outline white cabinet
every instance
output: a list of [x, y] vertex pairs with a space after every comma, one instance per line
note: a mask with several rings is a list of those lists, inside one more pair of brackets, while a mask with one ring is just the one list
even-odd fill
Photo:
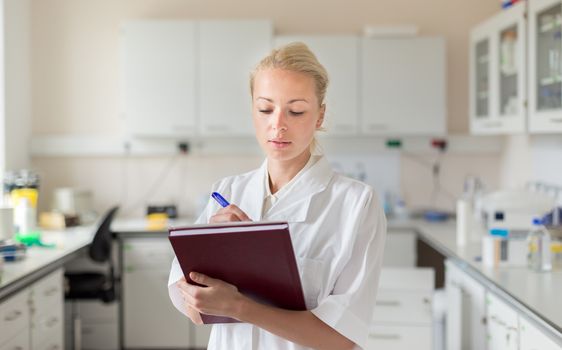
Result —
[[412, 349], [430, 350], [432, 346], [432, 299], [434, 283], [434, 270], [427, 268], [392, 268], [384, 267], [381, 272], [379, 287], [372, 323], [367, 344], [366, 350], [391, 349], [401, 350]]
[[121, 57], [122, 91], [122, 110], [128, 130], [133, 136], [182, 137], [193, 135], [196, 127], [196, 23], [188, 21], [174, 21], [140, 20], [127, 22], [122, 27]]
[[470, 124], [471, 134], [496, 134], [521, 133], [526, 130], [526, 110], [525, 106], [526, 94], [526, 39], [525, 2], [520, 2], [479, 25], [472, 30], [470, 36], [470, 87], [469, 91]]
[[414, 268], [416, 265], [417, 254], [416, 249], [416, 241], [417, 237], [415, 231], [408, 229], [389, 228], [388, 231], [385, 242], [385, 251], [383, 259], [383, 268], [390, 267], [407, 267]]
[[445, 49], [445, 43], [443, 38], [428, 38], [380, 39], [362, 39], [361, 72], [361, 123], [363, 132], [370, 135], [400, 135], [404, 134], [441, 135], [446, 134], [446, 103], [445, 72], [446, 68]]
[[36, 350], [42, 349], [49, 350], [62, 350], [64, 347], [64, 301], [63, 278], [63, 270], [59, 269], [48, 276], [37, 282], [30, 288], [30, 297], [31, 345], [31, 349]]
[[495, 295], [489, 292], [486, 294], [487, 314], [487, 337], [488, 341], [487, 348], [489, 350], [518, 350], [519, 348], [518, 314], [512, 307]]
[[486, 350], [486, 304], [485, 297], [486, 289], [478, 282], [458, 267], [452, 261], [448, 260], [445, 262], [446, 272], [446, 276], [447, 314], [446, 318], [447, 322], [446, 328], [447, 334], [446, 338], [448, 350], [475, 349]]
[[270, 52], [272, 45], [272, 35], [273, 29], [270, 21], [257, 20], [253, 21], [199, 21], [198, 49], [198, 61], [199, 73], [198, 96], [200, 121], [199, 126], [202, 136], [230, 136], [253, 135], [251, 107], [251, 99], [249, 87], [249, 74], [259, 61]]
[[[276, 36], [275, 41], [275, 47], [297, 41], [305, 43], [316, 56], [319, 61], [327, 70], [330, 80], [326, 96], [326, 111], [324, 123], [327, 136], [354, 135], [358, 134], [359, 106], [359, 38], [355, 36], [333, 35], [325, 36]], [[318, 133], [321, 137], [324, 133]]]
[[557, 344], [557, 343], [546, 335], [534, 325], [524, 317], [520, 317], [519, 320], [520, 341], [520, 345], [519, 350], [560, 350], [562, 346]]
[[547, 133], [562, 132], [562, 39], [561, 35], [562, 23], [562, 0], [529, 0], [529, 42], [530, 50], [528, 66], [529, 76], [529, 130], [533, 133]]
[[[167, 239], [163, 238], [128, 238], [123, 241], [123, 273], [122, 277], [123, 303], [124, 344], [125, 348], [185, 348], [190, 346], [193, 339], [193, 330], [191, 322], [188, 318], [175, 309], [169, 298], [167, 285], [170, 268], [173, 257], [173, 251]], [[139, 310], [143, 310], [142, 314], [148, 316], [139, 318]]]
[[63, 274], [61, 268], [5, 300], [0, 303], [0, 349], [21, 349], [62, 350], [64, 346], [63, 338], [64, 334], [63, 299], [64, 295], [63, 288]]
[[[0, 329], [2, 330], [0, 333], [0, 348], [12, 349], [22, 342], [23, 338], [22, 334], [24, 334], [27, 339], [27, 347], [23, 347], [23, 349], [29, 349], [29, 328], [30, 320], [29, 297], [30, 294], [29, 289], [25, 289], [3, 301], [0, 304]], [[8, 344], [13, 344], [13, 347], [8, 347]]]

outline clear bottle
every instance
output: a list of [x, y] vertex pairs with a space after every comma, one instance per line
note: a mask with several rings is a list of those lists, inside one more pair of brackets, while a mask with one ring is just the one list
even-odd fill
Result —
[[548, 231], [544, 226], [540, 218], [535, 218], [533, 221], [533, 227], [527, 236], [528, 250], [528, 264], [529, 268], [535, 271], [540, 272], [548, 271], [552, 270], [551, 251], [551, 237]]

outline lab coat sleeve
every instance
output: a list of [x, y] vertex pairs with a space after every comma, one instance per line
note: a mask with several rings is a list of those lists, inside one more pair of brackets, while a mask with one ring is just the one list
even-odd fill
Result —
[[331, 294], [319, 303], [315, 309], [311, 310], [314, 315], [343, 335], [354, 342], [360, 348], [365, 348], [368, 337], [369, 327], [372, 317], [382, 262], [386, 233], [386, 220], [383, 212], [373, 191], [369, 191], [368, 197], [363, 208], [357, 217], [354, 228], [357, 233], [350, 257], [337, 278]]
[[[168, 281], [168, 287], [169, 295], [173, 305], [182, 313], [187, 316], [186, 310], [184, 309], [183, 300], [180, 292], [178, 286], [177, 288], [176, 282], [181, 279], [184, 275], [182, 270], [178, 262], [177, 257], [174, 257], [172, 263]], [[195, 224], [203, 224], [208, 223], [211, 216], [217, 209], [217, 205], [210, 199], [205, 209], [203, 212], [195, 222]], [[218, 186], [216, 183], [213, 187], [213, 192]]]

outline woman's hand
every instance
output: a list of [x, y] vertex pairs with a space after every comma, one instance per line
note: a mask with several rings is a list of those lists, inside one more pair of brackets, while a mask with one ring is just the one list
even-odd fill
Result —
[[199, 273], [191, 272], [189, 277], [195, 282], [205, 287], [202, 287], [187, 283], [184, 277], [178, 283], [178, 287], [183, 297], [188, 316], [196, 324], [202, 324], [200, 313], [205, 314], [231, 317], [236, 318], [240, 311], [242, 303], [247, 299], [241, 294], [235, 286], [221, 280], [215, 279]]
[[252, 221], [240, 208], [235, 205], [231, 204], [226, 207], [222, 208], [215, 213], [210, 219], [210, 223], [220, 223], [238, 221]]

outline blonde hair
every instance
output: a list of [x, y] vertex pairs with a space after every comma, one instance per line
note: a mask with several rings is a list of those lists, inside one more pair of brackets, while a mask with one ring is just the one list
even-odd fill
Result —
[[[320, 107], [325, 106], [325, 97], [329, 81], [328, 75], [327, 71], [307, 45], [301, 42], [293, 42], [272, 50], [270, 54], [262, 59], [250, 74], [250, 92], [253, 99], [253, 93], [255, 77], [259, 71], [270, 69], [282, 69], [304, 74], [313, 78], [315, 86], [315, 92]], [[315, 137], [311, 143], [310, 147], [311, 153], [322, 151]], [[321, 127], [316, 130], [325, 131], [325, 127]]]
[[267, 56], [261, 60], [251, 73], [250, 78], [250, 92], [253, 97], [254, 80], [257, 73], [262, 70], [271, 69], [282, 69], [305, 74], [313, 78], [315, 85], [316, 95], [318, 99], [319, 106], [323, 106], [329, 80], [327, 72], [317, 59], [313, 52], [309, 49], [307, 45], [301, 42], [293, 42], [275, 49]]

